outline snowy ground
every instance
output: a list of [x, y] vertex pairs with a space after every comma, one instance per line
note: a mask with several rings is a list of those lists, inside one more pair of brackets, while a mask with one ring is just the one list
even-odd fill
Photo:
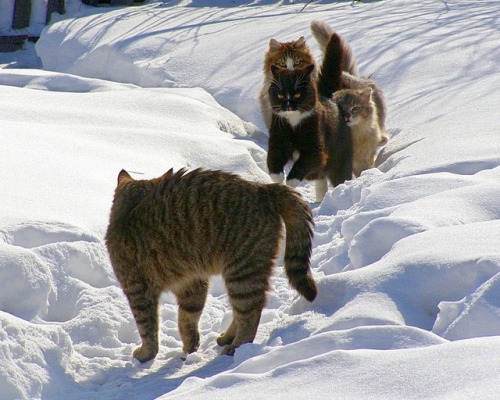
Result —
[[[165, 399], [176, 398], [211, 399], [328, 399], [497, 399], [500, 391], [500, 144], [499, 130], [500, 42], [497, 1], [386, 1], [361, 4], [314, 2], [300, 12], [305, 3], [261, 1], [216, 2], [220, 7], [203, 8], [204, 1], [159, 2], [126, 9], [91, 9], [71, 0], [68, 7], [75, 19], [62, 20], [45, 30], [36, 47], [40, 59], [28, 51], [0, 56], [1, 175], [2, 199], [0, 211], [0, 399]], [[312, 203], [316, 223], [312, 264], [320, 292], [315, 302], [309, 305], [291, 290], [279, 264], [255, 343], [241, 346], [234, 357], [219, 357], [215, 339], [231, 318], [223, 285], [215, 278], [200, 325], [202, 340], [199, 351], [181, 362], [181, 344], [177, 330], [175, 299], [166, 293], [161, 304], [161, 350], [155, 361], [140, 365], [130, 357], [139, 339], [131, 313], [112, 272], [103, 243], [116, 177], [123, 167], [141, 178], [156, 177], [172, 167], [201, 167], [233, 171], [250, 180], [269, 182], [265, 168], [266, 140], [256, 98], [262, 79], [262, 57], [270, 37], [285, 41], [304, 35], [319, 58], [318, 50], [308, 30], [311, 19], [324, 19], [349, 40], [363, 73], [373, 75], [384, 89], [389, 105], [388, 125], [392, 138], [379, 157], [378, 167], [328, 193], [321, 204]], [[298, 187], [307, 199], [312, 199], [311, 185]], [[15, 69], [30, 66], [44, 69]]]

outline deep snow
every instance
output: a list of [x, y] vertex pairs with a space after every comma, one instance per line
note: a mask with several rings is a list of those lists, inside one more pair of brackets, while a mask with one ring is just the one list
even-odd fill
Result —
[[[414, 4], [400, 0], [367, 3], [316, 3], [284, 4], [264, 0], [232, 7], [220, 0], [217, 7], [198, 7], [206, 2], [155, 3], [126, 9], [91, 9], [70, 0], [68, 18], [45, 29], [36, 47], [40, 61], [27, 51], [11, 55], [13, 62], [0, 69], [0, 119], [2, 127], [0, 233], [0, 386], [2, 399], [91, 399], [222, 398], [497, 399], [500, 392], [500, 150], [498, 102], [500, 42], [496, 1], [425, 1]], [[379, 156], [378, 167], [328, 192], [322, 204], [312, 203], [316, 221], [312, 264], [320, 295], [312, 305], [299, 298], [289, 287], [280, 261], [255, 343], [241, 346], [234, 357], [219, 357], [215, 339], [231, 319], [221, 279], [215, 279], [200, 324], [202, 342], [199, 351], [182, 362], [174, 298], [166, 293], [161, 302], [161, 350], [155, 361], [141, 365], [130, 357], [139, 339], [128, 305], [113, 275], [103, 242], [116, 176], [123, 167], [139, 178], [156, 177], [172, 167], [201, 167], [233, 171], [252, 181], [270, 182], [265, 169], [266, 140], [256, 98], [262, 79], [262, 57], [270, 37], [285, 41], [304, 35], [319, 59], [321, 55], [308, 30], [311, 19], [324, 19], [350, 41], [363, 74], [373, 73], [388, 97], [391, 140]], [[312, 187], [305, 183], [297, 189], [312, 202]], [[11, 68], [42, 63], [45, 70]]]

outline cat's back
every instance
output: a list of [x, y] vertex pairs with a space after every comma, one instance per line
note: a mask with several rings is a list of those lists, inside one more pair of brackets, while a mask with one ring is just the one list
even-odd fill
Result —
[[[187, 171], [182, 169], [177, 172], [170, 171], [161, 177], [156, 179], [139, 181], [131, 180], [117, 186], [107, 234], [107, 241], [124, 241], [155, 246], [175, 246], [181, 244], [213, 243], [222, 235], [239, 237], [238, 232], [247, 232], [261, 219], [269, 218], [273, 207], [266, 194], [265, 185], [247, 181], [235, 175], [220, 171], [200, 170]], [[145, 239], [137, 242], [138, 236]]]
[[[233, 260], [254, 257], [264, 248], [280, 240], [281, 218], [267, 185], [249, 182], [237, 176], [220, 171], [210, 171], [196, 170], [189, 172], [182, 170], [176, 173], [169, 172], [162, 177], [148, 181], [133, 181], [121, 188], [117, 188], [106, 238], [107, 245], [116, 275], [126, 277], [131, 269], [137, 273], [152, 274], [162, 280], [187, 277], [199, 274], [220, 274], [220, 268]], [[125, 200], [121, 198], [131, 196], [137, 192], [142, 192], [137, 198]], [[132, 189], [134, 182], [145, 190]], [[138, 271], [136, 265], [144, 265]], [[128, 205], [123, 210], [120, 205]]]

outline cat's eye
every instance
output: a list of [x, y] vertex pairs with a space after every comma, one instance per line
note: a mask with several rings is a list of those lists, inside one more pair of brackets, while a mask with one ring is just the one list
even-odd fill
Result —
[[294, 62], [294, 66], [297, 66], [301, 64], [301, 61], [299, 60], [295, 60]]
[[351, 112], [354, 113], [359, 113], [361, 111], [361, 107], [357, 106], [356, 106], [352, 108]]
[[279, 94], [277, 95], [278, 99], [282, 100], [283, 98], [284, 100], [284, 95], [283, 94]]
[[286, 63], [282, 62], [280, 62], [279, 61], [278, 66], [282, 68], [286, 68], [287, 67]]
[[296, 95], [295, 93], [293, 97], [296, 99], [298, 99], [302, 96], [301, 95], [300, 93], [296, 93]]

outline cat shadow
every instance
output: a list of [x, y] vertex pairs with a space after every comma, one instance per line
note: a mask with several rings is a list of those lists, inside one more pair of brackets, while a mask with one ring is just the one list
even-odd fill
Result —
[[[79, 385], [79, 396], [83, 395], [85, 399], [100, 399], [104, 396], [108, 398], [122, 398], [148, 400], [152, 400], [176, 390], [184, 381], [190, 378], [206, 379], [228, 370], [234, 365], [234, 358], [230, 356], [217, 356], [196, 369], [187, 371], [184, 375], [179, 373], [187, 363], [180, 358], [178, 351], [168, 360], [158, 359], [141, 364], [135, 360], [123, 366], [109, 368]], [[161, 367], [155, 371], [147, 372], [156, 363], [164, 363]], [[72, 396], [76, 393], [73, 387]], [[66, 399], [73, 398], [69, 395]]]

